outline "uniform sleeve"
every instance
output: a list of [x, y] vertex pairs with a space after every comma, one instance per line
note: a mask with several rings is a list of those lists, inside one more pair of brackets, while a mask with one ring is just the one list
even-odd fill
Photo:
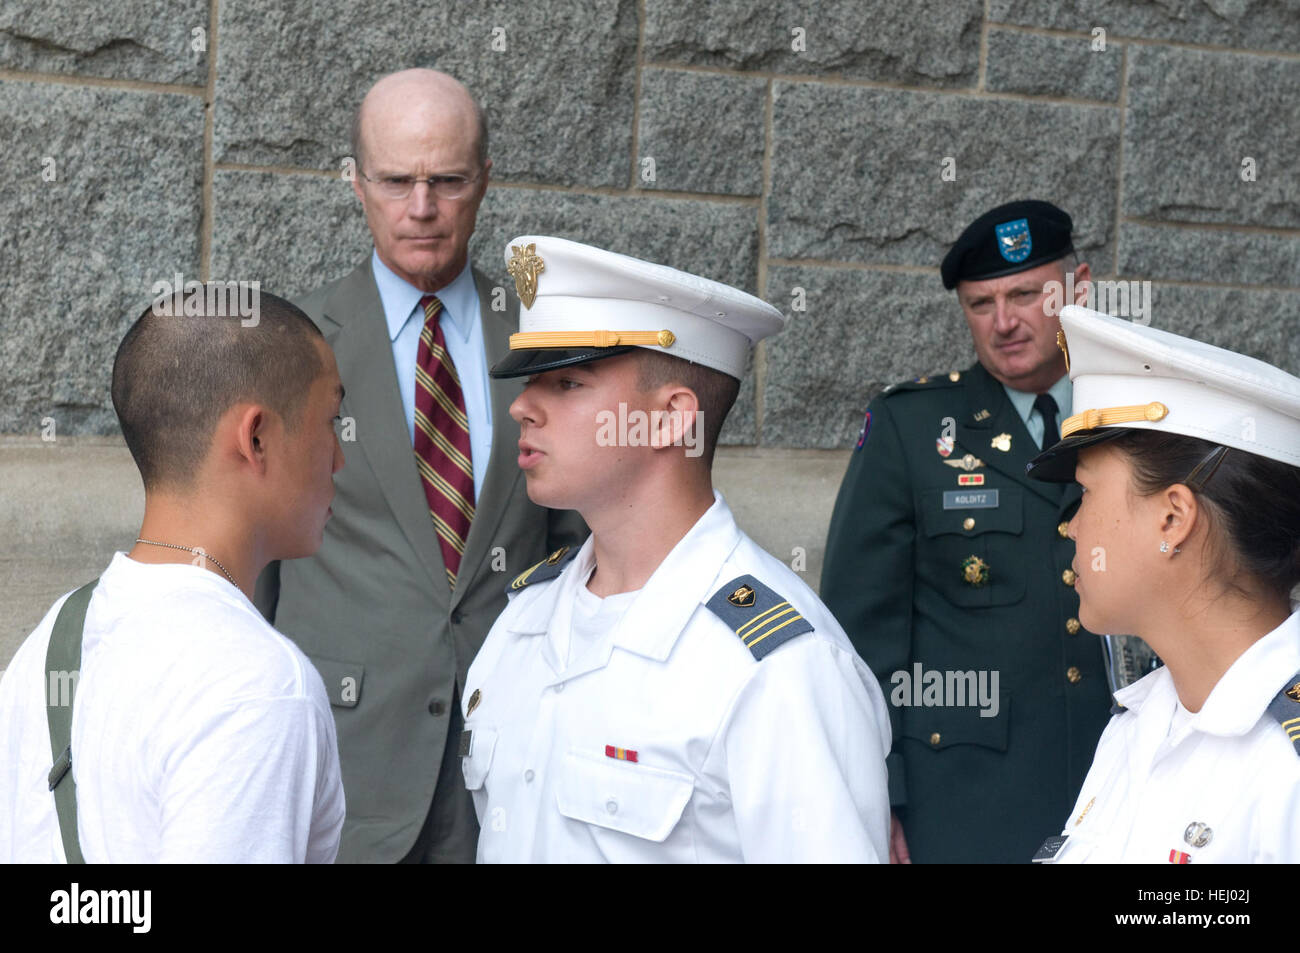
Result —
[[740, 691], [710, 757], [726, 762], [718, 767], [726, 775], [743, 857], [746, 862], [833, 862], [870, 863], [888, 860], [889, 810], [882, 744], [883, 702], [869, 691], [851, 654], [815, 637], [805, 636], [792, 641], [758, 663], [755, 674]]
[[[892, 673], [907, 669], [911, 655], [915, 531], [915, 516], [912, 489], [897, 428], [882, 397], [871, 403], [872, 425], [862, 448], [853, 453], [832, 514], [819, 595], [880, 682], [884, 695], [888, 698]], [[888, 758], [890, 801], [898, 807], [906, 804], [902, 756], [897, 747], [901, 729], [897, 710], [890, 710], [893, 751]]]
[[332, 862], [337, 852], [344, 808], [332, 721], [309, 697], [291, 696], [237, 701], [194, 722], [162, 753], [160, 790], [161, 846], [160, 863], [281, 863]]

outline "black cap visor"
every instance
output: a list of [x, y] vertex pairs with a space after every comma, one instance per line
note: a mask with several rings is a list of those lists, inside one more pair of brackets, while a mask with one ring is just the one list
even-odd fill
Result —
[[563, 367], [579, 365], [631, 351], [636, 347], [630, 344], [608, 347], [568, 348], [529, 348], [509, 351], [508, 355], [490, 369], [490, 376], [497, 379], [527, 376]]
[[1073, 482], [1078, 451], [1086, 447], [1104, 442], [1128, 432], [1132, 428], [1112, 427], [1077, 432], [1043, 451], [1026, 465], [1026, 472], [1029, 477], [1045, 482], [1064, 483]]

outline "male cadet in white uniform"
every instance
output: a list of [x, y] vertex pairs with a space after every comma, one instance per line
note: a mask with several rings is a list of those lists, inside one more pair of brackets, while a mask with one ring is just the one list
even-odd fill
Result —
[[1080, 618], [1091, 630], [1132, 633], [1144, 638], [1166, 665], [1121, 690], [1074, 809], [1033, 859], [1038, 862], [1185, 863], [1300, 862], [1300, 613], [1292, 600], [1300, 577], [1300, 379], [1256, 359], [1078, 307], [1067, 307], [1060, 315], [1077, 413], [1062, 423], [1063, 440], [1030, 462], [1030, 476], [1053, 481], [1078, 480], [1085, 494], [1068, 532], [1076, 544]]
[[342, 455], [333, 427], [343, 392], [332, 351], [307, 316], [285, 300], [261, 293], [250, 315], [233, 314], [207, 291], [160, 302], [137, 319], [116, 352], [111, 395], [124, 437], [145, 483], [145, 513], [134, 549], [117, 553], [98, 580], [61, 598], [21, 646], [0, 683], [0, 863], [333, 862], [345, 812], [334, 725], [323, 681], [305, 655], [266, 622], [249, 599], [258, 574], [270, 560], [308, 556], [319, 547]]
[[509, 356], [491, 370], [499, 377], [530, 375], [528, 385], [509, 411], [521, 425], [520, 462], [534, 503], [580, 511], [593, 533], [579, 549], [558, 552], [513, 579], [511, 598], [468, 672], [462, 769], [480, 821], [479, 862], [608, 862], [878, 861], [887, 856], [888, 804], [884, 763], [890, 726], [878, 684], [829, 612], [795, 574], [742, 533], [709, 476], [713, 448], [754, 342], [783, 328], [783, 315], [768, 304], [732, 288], [669, 268], [555, 238], [527, 236], [507, 246], [507, 263], [525, 309]]

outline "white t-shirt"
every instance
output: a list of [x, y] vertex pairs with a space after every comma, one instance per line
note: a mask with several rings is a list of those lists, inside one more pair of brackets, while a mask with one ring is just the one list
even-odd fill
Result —
[[[223, 576], [186, 564], [146, 565], [118, 552], [100, 579], [88, 606], [73, 713], [72, 744], [80, 846], [87, 862], [143, 863], [162, 862], [333, 862], [345, 811], [334, 724], [323, 681], [304, 653], [267, 623], [249, 600]], [[50, 633], [64, 595], [24, 642], [0, 681], [0, 862], [65, 862], [54, 798], [47, 785], [51, 753], [45, 704], [48, 675], [44, 666]]]

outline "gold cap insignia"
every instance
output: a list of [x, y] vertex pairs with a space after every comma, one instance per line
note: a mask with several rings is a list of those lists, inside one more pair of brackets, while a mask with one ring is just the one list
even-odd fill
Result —
[[742, 585], [727, 597], [729, 602], [739, 607], [746, 608], [754, 605], [756, 600], [756, 594], [755, 590], [747, 585]]
[[480, 703], [481, 699], [481, 692], [479, 689], [475, 689], [471, 695], [468, 702], [467, 715], [472, 715], [473, 713]]
[[544, 260], [535, 252], [535, 243], [530, 243], [522, 247], [512, 246], [512, 256], [507, 265], [507, 271], [515, 280], [517, 294], [527, 310], [534, 303], [537, 291], [537, 277], [544, 269]]
[[1001, 433], [993, 438], [991, 444], [993, 448], [1003, 452], [1009, 452], [1011, 448], [1011, 435], [1007, 433]]
[[1070, 361], [1067, 341], [1063, 329], [1058, 329], [1056, 339], [1057, 345], [1064, 355], [1067, 373], [1070, 368]]
[[1285, 690], [1286, 696], [1296, 702], [1300, 704], [1300, 681]]
[[963, 560], [961, 565], [963, 580], [969, 585], [976, 587], [981, 587], [988, 584], [990, 576], [990, 566], [978, 556], [972, 555]]

